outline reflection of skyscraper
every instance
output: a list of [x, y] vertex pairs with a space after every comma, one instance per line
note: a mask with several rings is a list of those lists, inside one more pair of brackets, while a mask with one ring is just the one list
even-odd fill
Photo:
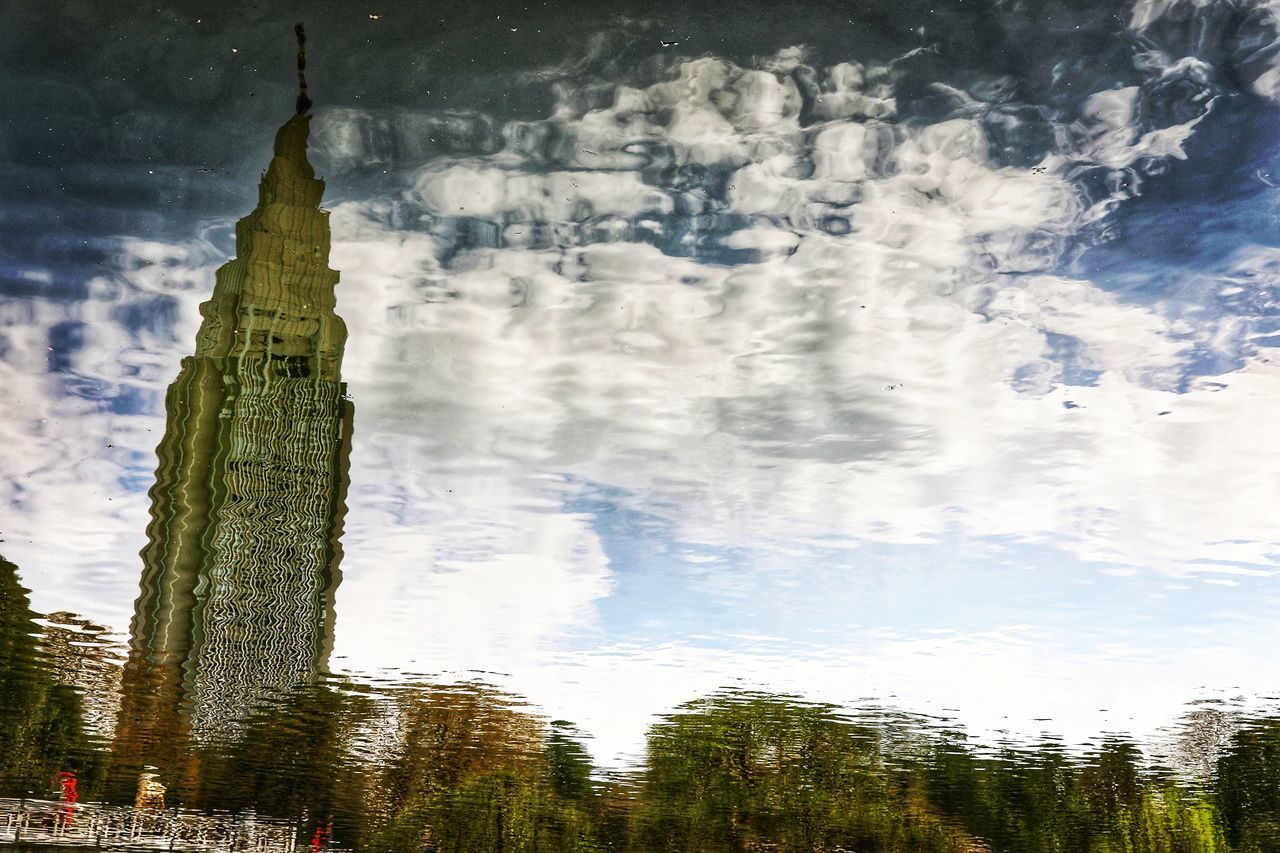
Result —
[[338, 273], [327, 266], [330, 238], [327, 212], [318, 208], [325, 184], [316, 178], [305, 154], [310, 119], [300, 98], [300, 112], [279, 128], [271, 162], [260, 183], [258, 206], [236, 226], [237, 257], [218, 269], [213, 297], [201, 306], [202, 321], [194, 356], [186, 359], [166, 399], [167, 427], [160, 448], [141, 586], [131, 630], [131, 655], [115, 753], [124, 764], [173, 764], [187, 739], [204, 741], [235, 730], [235, 719], [259, 701], [316, 677], [324, 669], [331, 644], [352, 417], [339, 374], [346, 328], [334, 311]]
[[44, 657], [44, 665], [56, 683], [72, 686], [81, 697], [85, 726], [88, 733], [101, 737], [114, 731], [120, 696], [121, 656], [122, 648], [107, 628], [69, 612], [60, 611], [47, 614], [42, 621], [43, 629], [39, 644]]

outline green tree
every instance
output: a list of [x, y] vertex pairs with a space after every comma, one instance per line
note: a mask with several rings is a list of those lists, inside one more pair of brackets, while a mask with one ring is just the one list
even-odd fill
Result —
[[209, 743], [200, 748], [201, 768], [199, 805], [207, 809], [236, 811], [249, 807], [264, 815], [299, 821], [308, 836], [317, 828], [330, 829], [336, 843], [359, 846], [367, 830], [367, 771], [353, 749], [353, 741], [361, 726], [373, 716], [373, 703], [357, 693], [326, 684], [300, 686], [249, 714], [239, 735], [229, 743]]
[[830, 707], [801, 703], [770, 695], [725, 693], [686, 705], [654, 726], [648, 738], [647, 762], [639, 777], [632, 847], [642, 850], [801, 850], [930, 851], [970, 849], [969, 840], [939, 819], [923, 797], [888, 771], [881, 759], [879, 733], [839, 718]]
[[1142, 755], [1133, 743], [1111, 738], [1081, 760], [1075, 760], [1055, 742], [1020, 746], [1007, 745], [989, 754], [969, 744], [961, 735], [951, 733], [936, 738], [929, 758], [913, 766], [937, 807], [996, 851], [1079, 851], [1083, 853], [1207, 853], [1226, 850], [1220, 820], [1214, 805], [1169, 781], [1141, 770]]
[[93, 750], [84, 728], [81, 698], [71, 686], [57, 683], [38, 645], [42, 630], [36, 622], [37, 614], [29, 608], [29, 592], [20, 584], [16, 565], [0, 556], [0, 795], [19, 796], [32, 792], [42, 797], [51, 794], [55, 774], [64, 771], [75, 773], [85, 787], [91, 790], [101, 769], [101, 756]]
[[1228, 838], [1234, 849], [1244, 853], [1269, 853], [1280, 850], [1280, 718], [1272, 717], [1249, 721], [1233, 734], [1218, 762], [1218, 798], [1227, 827]]

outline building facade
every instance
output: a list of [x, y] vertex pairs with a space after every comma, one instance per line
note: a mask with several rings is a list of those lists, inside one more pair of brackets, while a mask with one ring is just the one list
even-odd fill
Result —
[[334, 310], [338, 273], [329, 268], [330, 232], [327, 212], [319, 207], [324, 187], [306, 158], [309, 116], [300, 112], [279, 128], [271, 161], [260, 182], [258, 206], [236, 224], [236, 257], [218, 269], [212, 297], [201, 306], [202, 321], [193, 356], [186, 358], [166, 397], [166, 432], [160, 444], [139, 596], [135, 608], [114, 761], [128, 777], [154, 766], [165, 784], [192, 782], [188, 746], [232, 736], [247, 712], [298, 685], [311, 683], [325, 671], [332, 642], [353, 413], [340, 372], [346, 329]]

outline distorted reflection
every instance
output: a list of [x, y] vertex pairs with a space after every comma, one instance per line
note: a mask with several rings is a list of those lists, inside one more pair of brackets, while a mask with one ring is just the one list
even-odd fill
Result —
[[[35, 91], [53, 92], [46, 128], [89, 161], [54, 170], [35, 111], [0, 129], [0, 179], [14, 156], [28, 163], [0, 182], [0, 235], [40, 233], [0, 252], [0, 377], [15, 404], [0, 424], [7, 512], [0, 564], [0, 843], [134, 849], [452, 851], [498, 850], [1257, 853], [1280, 850], [1280, 719], [1273, 694], [1280, 465], [1271, 432], [1280, 413], [1273, 161], [1280, 156], [1280, 17], [1261, 1], [1140, 0], [1120, 11], [1005, 2], [814, 4], [812, 21], [777, 3], [708, 24], [697, 10], [667, 10], [690, 30], [616, 14], [415, 10], [385, 28], [379, 10], [327, 24], [328, 83], [343, 95], [312, 114], [299, 35], [297, 112], [279, 127], [253, 210], [235, 194], [250, 189], [284, 95], [259, 69], [212, 60], [173, 73], [171, 44], [228, 47], [240, 62], [280, 8], [210, 20], [176, 4], [177, 30], [129, 11], [118, 26], [87, 5], [48, 13], [145, 43], [117, 49], [164, 83], [158, 96], [109, 56], [71, 97], [68, 66], [30, 72]], [[46, 15], [28, 14], [25, 32], [47, 32]], [[465, 30], [484, 50], [460, 59]]]
[[195, 785], [182, 771], [185, 742], [232, 736], [239, 716], [264, 700], [313, 680], [325, 670], [332, 638], [353, 416], [339, 372], [347, 330], [334, 311], [338, 273], [328, 267], [330, 240], [327, 211], [318, 208], [325, 184], [316, 178], [305, 154], [310, 115], [297, 114], [277, 132], [274, 156], [260, 183], [258, 207], [236, 225], [237, 257], [218, 270], [213, 296], [204, 306], [195, 355], [186, 359], [166, 398], [166, 431], [160, 446], [140, 595], [131, 629], [131, 652], [124, 683], [125, 702], [113, 752], [117, 764], [134, 774], [147, 765], [162, 766], [171, 784]]
[[[136, 726], [123, 719], [113, 743], [93, 735], [95, 692], [109, 690], [97, 676], [118, 652], [108, 641], [73, 648], [60, 633], [78, 620], [39, 623], [11, 562], [0, 563], [0, 743], [0, 841], [205, 850], [365, 849], [395, 851], [549, 850], [810, 850], [931, 851], [1124, 850], [1145, 853], [1273, 850], [1280, 839], [1280, 795], [1273, 763], [1280, 749], [1280, 718], [1248, 716], [1222, 708], [1192, 707], [1181, 718], [1178, 750], [1148, 754], [1126, 737], [1107, 736], [1078, 751], [1054, 739], [983, 746], [946, 721], [874, 707], [850, 711], [779, 695], [727, 690], [684, 705], [650, 727], [643, 763], [623, 774], [596, 767], [571, 723], [545, 720], [513, 698], [481, 684], [450, 686], [311, 682], [243, 710], [231, 734], [215, 742], [188, 738], [177, 748], [150, 751], [175, 763], [140, 770], [135, 792], [112, 793], [106, 765], [136, 753]], [[137, 704], [126, 678], [125, 708]]]

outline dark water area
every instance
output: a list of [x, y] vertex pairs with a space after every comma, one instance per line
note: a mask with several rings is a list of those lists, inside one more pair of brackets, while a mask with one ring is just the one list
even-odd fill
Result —
[[0, 844], [20, 849], [321, 850], [1280, 851], [1280, 590], [1280, 363], [1280, 6], [1260, 0], [887, 3], [99, 4], [19, 0], [0, 16], [0, 488]]

